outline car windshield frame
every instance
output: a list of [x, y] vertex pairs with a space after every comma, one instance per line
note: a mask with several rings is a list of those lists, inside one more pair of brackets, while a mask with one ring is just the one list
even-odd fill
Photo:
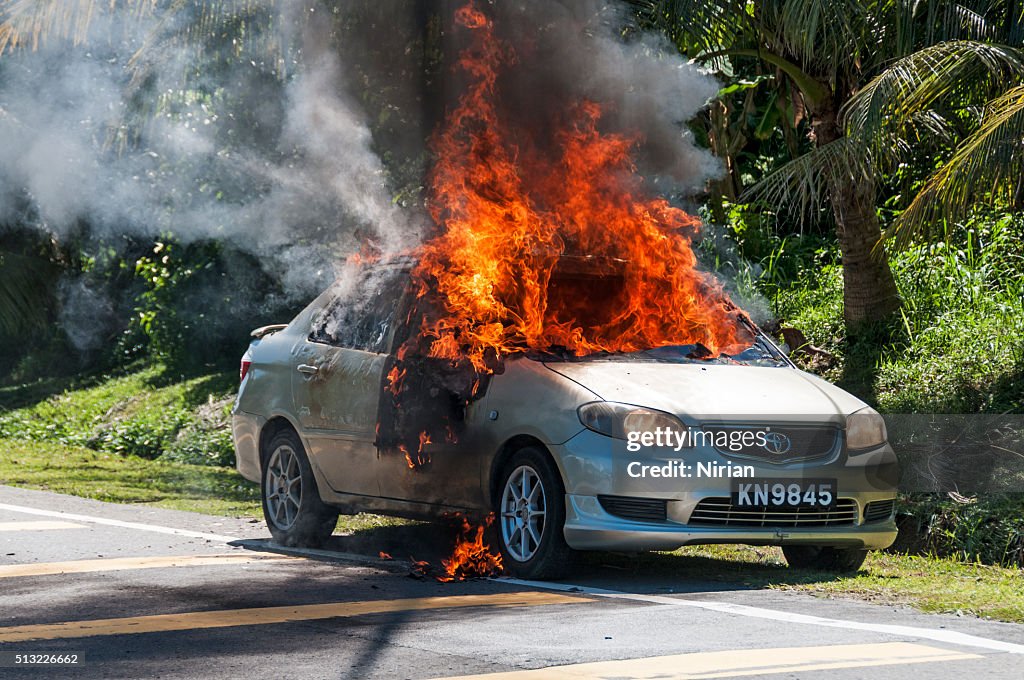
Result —
[[[629, 352], [618, 352], [600, 351], [582, 355], [578, 355], [561, 348], [553, 348], [543, 351], [529, 351], [525, 353], [529, 358], [546, 363], [627, 362], [639, 362], [685, 364], [709, 364], [772, 367], [794, 367], [795, 365], [781, 349], [759, 328], [752, 323], [743, 323], [754, 336], [753, 342], [741, 352], [733, 355], [722, 353], [714, 356], [706, 347], [699, 343], [684, 345], [668, 345]], [[759, 351], [761, 356], [743, 356], [753, 351]]]

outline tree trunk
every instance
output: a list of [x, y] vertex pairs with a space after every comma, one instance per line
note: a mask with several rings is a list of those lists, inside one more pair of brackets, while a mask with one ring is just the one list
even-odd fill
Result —
[[[899, 309], [901, 302], [887, 256], [883, 248], [874, 248], [882, 236], [875, 206], [875, 188], [873, 179], [859, 174], [852, 176], [838, 174], [829, 180], [829, 192], [834, 214], [844, 273], [844, 317], [848, 331], [855, 333], [869, 325], [887, 320]], [[839, 139], [842, 134], [838, 124], [835, 108], [830, 104], [822, 110], [813, 113], [812, 134], [816, 147]]]

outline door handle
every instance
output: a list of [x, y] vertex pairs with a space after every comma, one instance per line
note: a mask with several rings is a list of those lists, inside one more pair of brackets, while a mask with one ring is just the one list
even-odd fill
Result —
[[310, 365], [306, 364], [300, 364], [296, 367], [298, 371], [306, 375], [313, 375], [317, 373], [319, 369], [317, 366]]

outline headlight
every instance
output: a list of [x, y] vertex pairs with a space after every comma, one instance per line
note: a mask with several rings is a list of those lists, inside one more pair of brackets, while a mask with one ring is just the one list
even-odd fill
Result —
[[846, 430], [847, 448], [853, 451], [871, 449], [885, 443], [887, 439], [887, 433], [885, 423], [881, 415], [869, 406], [847, 416]]
[[603, 401], [584, 404], [578, 408], [579, 419], [584, 426], [591, 430], [610, 437], [626, 440], [629, 432], [654, 432], [659, 428], [677, 431], [685, 430], [686, 426], [676, 417], [668, 413], [627, 404]]

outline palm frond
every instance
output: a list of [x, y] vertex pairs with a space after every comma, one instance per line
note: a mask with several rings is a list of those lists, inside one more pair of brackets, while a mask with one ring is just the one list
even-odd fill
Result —
[[696, 57], [701, 54], [715, 52], [734, 45], [752, 24], [751, 5], [743, 0], [628, 0], [646, 26], [660, 28], [679, 46], [691, 57]]
[[892, 140], [896, 138], [913, 138], [914, 124], [935, 110], [937, 103], [946, 102], [960, 108], [972, 102], [983, 102], [1024, 77], [1024, 54], [1014, 48], [972, 41], [952, 41], [928, 47], [898, 60], [864, 86], [847, 104], [842, 111], [842, 120], [848, 134], [870, 149], [879, 160], [893, 159]]
[[785, 0], [781, 2], [762, 3], [761, 18], [765, 37], [777, 52], [791, 56], [806, 69], [822, 72], [834, 71], [838, 65], [847, 64], [856, 59], [864, 40], [868, 27], [867, 3], [862, 0]]
[[897, 248], [904, 247], [915, 235], [946, 236], [950, 233], [947, 226], [965, 215], [973, 205], [980, 201], [1012, 205], [1019, 200], [1024, 190], [1024, 85], [1018, 85], [992, 101], [986, 109], [978, 129], [961, 143], [947, 163], [935, 171], [909, 206], [884, 236], [892, 241]]
[[845, 183], [873, 181], [873, 171], [870, 161], [850, 139], [844, 137], [818, 147], [792, 160], [766, 176], [742, 195], [739, 200], [755, 202], [777, 208], [784, 207], [799, 215], [802, 225], [808, 220], [815, 210], [825, 205], [829, 197], [830, 187]]
[[0, 0], [0, 56], [8, 49], [26, 47], [37, 49], [51, 39], [71, 40], [74, 44], [81, 44], [86, 41], [91, 27], [98, 13], [126, 10], [138, 17], [144, 16], [156, 9], [159, 0], [110, 0], [104, 4], [93, 0]]

